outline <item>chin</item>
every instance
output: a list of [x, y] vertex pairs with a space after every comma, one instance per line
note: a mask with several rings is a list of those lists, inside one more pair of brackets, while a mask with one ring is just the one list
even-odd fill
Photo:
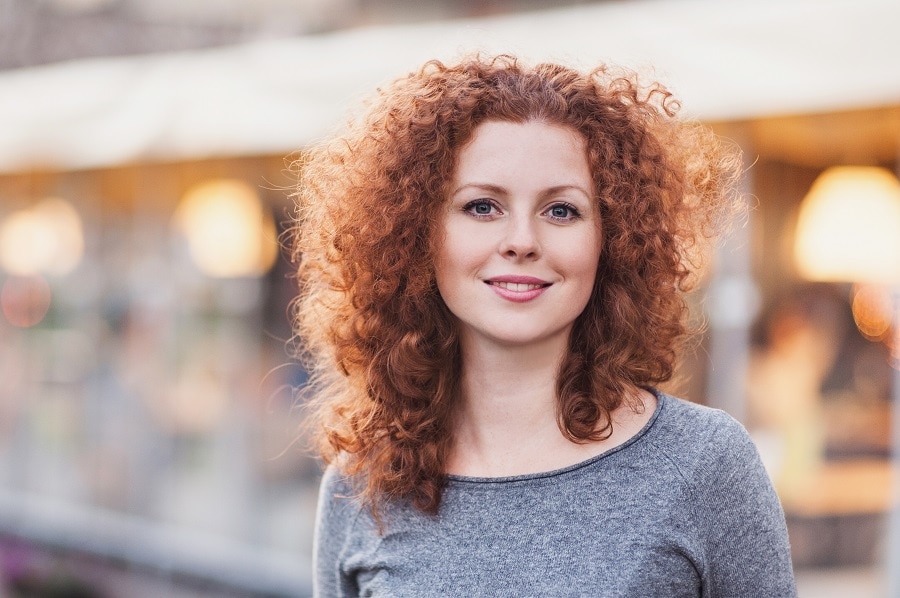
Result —
[[479, 331], [475, 333], [499, 345], [512, 348], [524, 348], [530, 346], [540, 346], [555, 341], [563, 341], [568, 339], [569, 330], [551, 331], [544, 330], [536, 331], [524, 330], [520, 327], [507, 329], [490, 331]]

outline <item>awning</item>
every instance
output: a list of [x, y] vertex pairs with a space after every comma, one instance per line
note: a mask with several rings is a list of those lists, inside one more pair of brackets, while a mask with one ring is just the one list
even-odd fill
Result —
[[669, 85], [683, 101], [686, 113], [707, 120], [728, 120], [900, 104], [900, 3], [895, 0], [758, 0], [754, 2], [718, 2], [711, 0], [636, 0], [581, 6], [493, 18], [363, 29], [195, 52], [80, 61], [0, 73], [0, 172], [14, 172], [33, 168], [78, 169], [150, 160], [289, 153], [337, 127], [362, 94], [434, 57], [449, 60], [469, 51], [511, 52], [531, 61], [550, 60], [586, 67], [605, 61], [634, 67]]

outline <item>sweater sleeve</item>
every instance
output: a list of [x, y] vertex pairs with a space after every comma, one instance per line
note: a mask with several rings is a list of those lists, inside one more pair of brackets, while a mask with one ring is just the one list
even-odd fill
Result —
[[796, 591], [784, 514], [781, 505], [755, 446], [743, 426], [722, 412], [718, 412], [716, 425], [712, 426], [714, 434], [708, 441], [703, 462], [699, 466], [700, 475], [694, 508], [695, 517], [704, 539], [706, 571], [703, 596], [709, 598], [764, 596], [771, 598], [796, 597]]
[[357, 592], [341, 569], [342, 558], [352, 525], [358, 512], [357, 501], [352, 498], [351, 489], [336, 466], [332, 464], [325, 471], [320, 486], [315, 526], [313, 550], [313, 582], [314, 596], [325, 598], [349, 596], [356, 596]]

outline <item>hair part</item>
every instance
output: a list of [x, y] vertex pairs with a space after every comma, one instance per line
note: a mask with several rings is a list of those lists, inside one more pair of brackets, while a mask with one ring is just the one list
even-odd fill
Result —
[[300, 292], [293, 306], [296, 336], [311, 376], [311, 425], [325, 461], [340, 460], [343, 471], [361, 481], [360, 493], [377, 515], [386, 502], [402, 498], [426, 512], [437, 513], [446, 481], [445, 464], [453, 441], [451, 421], [459, 391], [461, 353], [455, 321], [436, 290], [434, 267], [442, 210], [460, 149], [471, 140], [477, 126], [488, 120], [519, 122], [538, 120], [571, 128], [584, 138], [601, 220], [603, 244], [592, 296], [575, 324], [557, 379], [558, 423], [563, 435], [575, 442], [599, 441], [612, 433], [611, 413], [631, 390], [671, 379], [679, 342], [686, 336], [684, 292], [691, 288], [703, 240], [714, 236], [739, 206], [735, 190], [741, 162], [735, 147], [723, 144], [705, 126], [677, 119], [678, 103], [662, 85], [642, 86], [633, 72], [602, 66], [586, 73], [555, 64], [523, 65], [511, 56], [473, 56], [451, 67], [435, 61], [379, 90], [365, 114], [328, 142], [310, 148], [296, 165], [299, 171], [294, 249]]

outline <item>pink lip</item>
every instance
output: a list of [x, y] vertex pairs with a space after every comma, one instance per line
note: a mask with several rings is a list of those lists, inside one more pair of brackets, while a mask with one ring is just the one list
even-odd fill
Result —
[[496, 282], [514, 283], [523, 284], [527, 284], [550, 285], [547, 281], [535, 277], [516, 275], [502, 275], [500, 276], [492, 277], [486, 280], [487, 283]]
[[[490, 278], [484, 281], [494, 292], [502, 298], [513, 302], [522, 303], [530, 301], [535, 299], [545, 292], [552, 284], [536, 277], [513, 275], [503, 275]], [[508, 285], [541, 285], [534, 288], [520, 290], [509, 287]], [[502, 286], [497, 283], [504, 283]]]

